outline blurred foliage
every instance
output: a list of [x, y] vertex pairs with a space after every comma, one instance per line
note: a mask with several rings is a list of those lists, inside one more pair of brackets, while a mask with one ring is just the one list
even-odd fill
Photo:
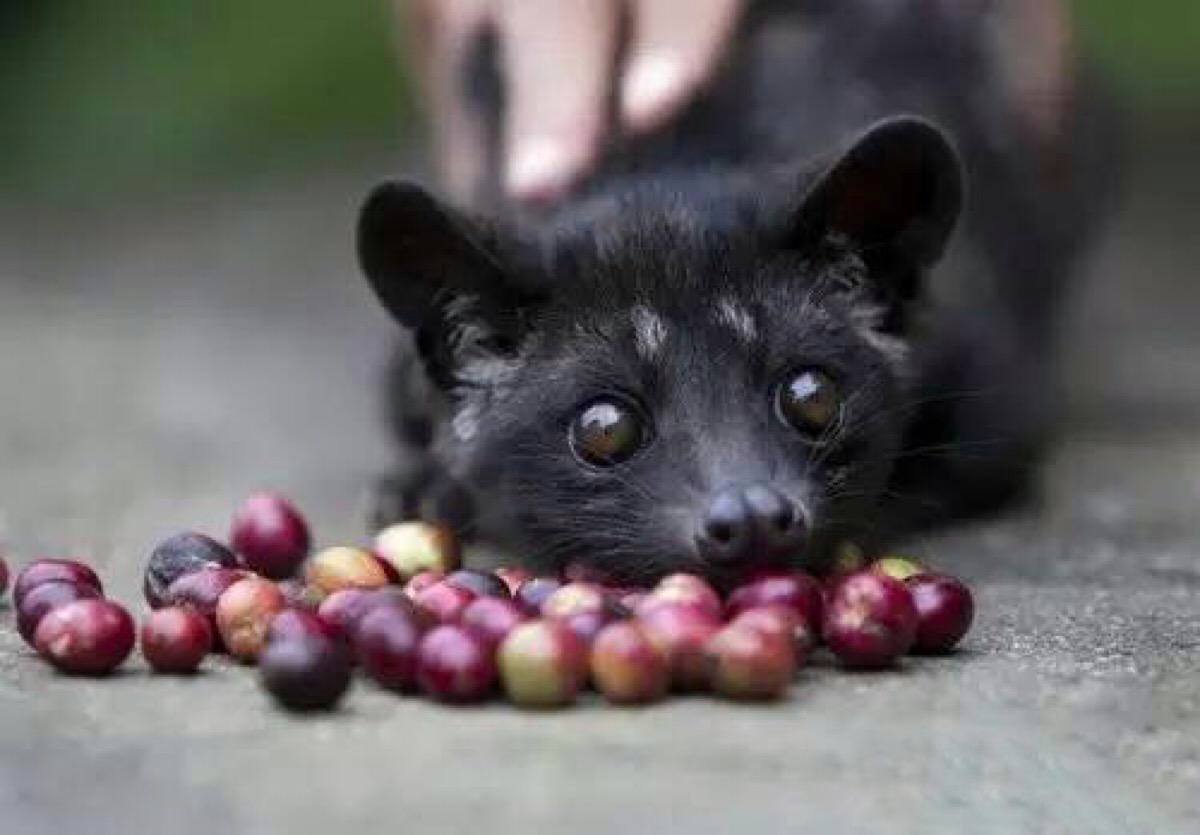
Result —
[[[395, 48], [394, 23], [386, 0], [300, 4], [283, 0], [134, 0], [125, 3], [108, 0], [0, 0], [0, 188], [54, 199], [68, 193], [102, 195], [131, 190], [167, 189], [217, 178], [231, 181], [327, 162], [406, 143], [414, 124], [411, 88]], [[1197, 118], [1194, 88], [1200, 81], [1200, 0], [1075, 0], [1084, 43], [1138, 109], [1160, 119]]]
[[23, 11], [0, 15], [0, 123], [11, 137], [0, 161], [0, 183], [53, 195], [75, 188], [101, 192], [128, 187], [141, 189], [209, 178], [255, 176], [365, 147], [377, 149], [411, 120], [410, 95], [394, 47], [393, 20], [385, 3], [368, 0], [310, 4], [273, 0], [166, 0], [42, 2], [30, 0]]
[[1084, 50], [1095, 59], [1133, 108], [1150, 121], [1194, 121], [1200, 118], [1200, 101], [1195, 93], [1200, 81], [1200, 8], [1198, 0], [1073, 0]]

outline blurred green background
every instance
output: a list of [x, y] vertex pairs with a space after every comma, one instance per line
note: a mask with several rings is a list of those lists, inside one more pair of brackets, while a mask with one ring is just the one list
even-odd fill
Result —
[[[0, 5], [0, 185], [6, 195], [46, 200], [100, 198], [150, 192], [166, 192], [203, 183], [239, 184], [309, 166], [335, 165], [354, 155], [380, 155], [386, 148], [408, 147], [419, 132], [410, 83], [397, 52], [394, 21], [384, 0], [302, 4], [280, 0], [143, 0], [123, 3], [110, 0], [4, 0]], [[1195, 0], [1076, 0], [1076, 12], [1086, 48], [1118, 86], [1141, 131], [1190, 135], [1200, 118], [1195, 90], [1200, 81], [1200, 3]]]

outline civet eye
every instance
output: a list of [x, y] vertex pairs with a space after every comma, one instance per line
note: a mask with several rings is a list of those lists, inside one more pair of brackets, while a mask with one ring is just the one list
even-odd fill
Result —
[[840, 415], [841, 400], [835, 384], [824, 372], [814, 369], [804, 369], [785, 379], [776, 391], [776, 409], [778, 417], [785, 423], [801, 433], [818, 436], [828, 429]]
[[615, 400], [597, 400], [584, 407], [575, 417], [570, 425], [569, 436], [570, 445], [576, 456], [586, 463], [598, 466], [607, 466], [619, 463], [627, 459], [643, 446], [646, 440], [646, 429], [641, 415], [634, 408]]

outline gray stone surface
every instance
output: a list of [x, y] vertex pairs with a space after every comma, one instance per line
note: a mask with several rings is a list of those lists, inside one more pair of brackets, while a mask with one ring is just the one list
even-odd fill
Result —
[[[1190, 281], [1200, 254], [1189, 214], [1200, 194], [1173, 175], [1141, 178], [1067, 330], [1070, 407], [1065, 440], [1046, 471], [1043, 506], [913, 544], [913, 551], [970, 578], [979, 592], [979, 620], [965, 650], [951, 659], [915, 661], [893, 675], [843, 675], [822, 662], [805, 672], [788, 702], [770, 707], [731, 706], [693, 697], [642, 710], [605, 709], [593, 702], [557, 715], [526, 715], [500, 705], [457, 711], [388, 696], [360, 683], [337, 716], [296, 720], [269, 708], [251, 671], [216, 662], [194, 681], [151, 677], [139, 661], [109, 681], [64, 680], [36, 661], [13, 634], [11, 612], [0, 608], [0, 831], [5, 833], [654, 832], [993, 832], [1100, 833], [1200, 831], [1200, 369], [1199, 284]], [[102, 213], [10, 210], [0, 215], [0, 532], [14, 563], [38, 553], [82, 553], [96, 562], [116, 596], [139, 606], [139, 568], [154, 541], [182, 527], [222, 533], [231, 504], [253, 486], [270, 484], [290, 492], [310, 514], [325, 544], [359, 537], [365, 485], [387, 459], [373, 387], [391, 331], [353, 270], [348, 237], [355, 201], [370, 177], [352, 174], [188, 202]]]

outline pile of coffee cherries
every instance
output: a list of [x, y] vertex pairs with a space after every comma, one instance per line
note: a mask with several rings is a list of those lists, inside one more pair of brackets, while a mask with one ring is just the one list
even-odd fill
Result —
[[[339, 546], [310, 553], [310, 529], [294, 505], [275, 493], [256, 493], [234, 515], [228, 546], [202, 534], [187, 531], [157, 545], [145, 570], [144, 593], [151, 610], [141, 623], [141, 651], [154, 672], [194, 672], [210, 652], [222, 652], [259, 669], [263, 686], [282, 707], [298, 711], [331, 709], [350, 687], [355, 668], [381, 688], [450, 703], [475, 703], [502, 693], [518, 707], [546, 708], [570, 705], [589, 685], [612, 704], [657, 702], [671, 692], [707, 692], [735, 700], [770, 700], [785, 695], [797, 672], [822, 645], [847, 669], [878, 669], [892, 666], [907, 653], [950, 653], [966, 633], [974, 616], [971, 592], [959, 581], [895, 556], [819, 579], [800, 571], [776, 570], [751, 577], [723, 600], [700, 576], [671, 574], [649, 589], [613, 587], [583, 579], [536, 577], [516, 568], [481, 571], [461, 567], [461, 548], [450, 530], [423, 522], [400, 522], [381, 531], [370, 548]], [[79, 561], [43, 559], [28, 565], [16, 578], [14, 593], [19, 631], [44, 658], [64, 672], [95, 675], [112, 671], [129, 656], [135, 640], [133, 620], [123, 607], [104, 599], [99, 577]], [[8, 574], [0, 562], [0, 592]]]
[[[135, 624], [128, 611], [119, 604], [104, 598], [103, 585], [94, 571], [83, 563], [74, 560], [49, 558], [35, 561], [26, 567], [16, 576], [12, 592], [18, 632], [27, 643], [36, 648], [40, 655], [62, 670], [82, 674], [104, 674], [119, 666], [131, 652], [135, 642]], [[5, 590], [8, 577], [7, 567], [0, 559], [0, 595]]]

